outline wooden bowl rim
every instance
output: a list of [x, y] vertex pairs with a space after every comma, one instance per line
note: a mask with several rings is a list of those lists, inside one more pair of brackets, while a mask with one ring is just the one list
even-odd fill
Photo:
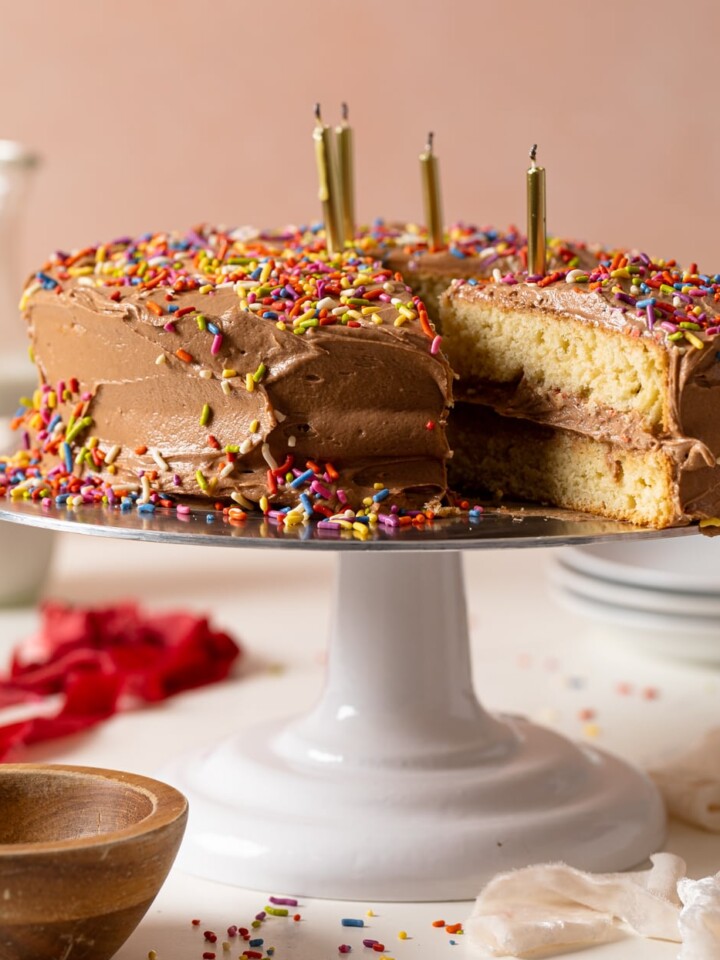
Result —
[[66, 764], [19, 763], [15, 764], [0, 763], [0, 778], [9, 773], [31, 776], [41, 775], [82, 778], [107, 781], [130, 788], [146, 796], [152, 803], [152, 811], [140, 821], [122, 829], [84, 837], [21, 843], [0, 843], [0, 863], [3, 858], [21, 854], [27, 855], [96, 848], [121, 844], [171, 825], [187, 816], [188, 802], [185, 796], [175, 788], [161, 781], [135, 773], [104, 768]]

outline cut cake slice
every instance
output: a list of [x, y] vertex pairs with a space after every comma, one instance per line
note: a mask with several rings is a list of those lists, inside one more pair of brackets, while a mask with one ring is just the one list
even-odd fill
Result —
[[542, 278], [514, 275], [499, 282], [455, 281], [440, 300], [444, 349], [458, 378], [451, 439], [455, 454], [450, 484], [477, 486], [661, 528], [720, 513], [720, 366], [717, 358], [719, 277], [638, 256], [618, 256], [599, 262], [592, 271], [557, 270]]

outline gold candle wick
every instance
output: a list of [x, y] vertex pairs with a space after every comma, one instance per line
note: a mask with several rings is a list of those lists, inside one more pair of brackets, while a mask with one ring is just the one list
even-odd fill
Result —
[[439, 179], [438, 161], [433, 149], [434, 143], [434, 132], [429, 132], [426, 147], [424, 152], [420, 154], [421, 179], [422, 183], [425, 219], [428, 232], [428, 244], [431, 251], [441, 249], [444, 241], [441, 197]]
[[316, 125], [313, 132], [319, 186], [318, 195], [321, 204], [326, 236], [327, 253], [332, 256], [341, 250], [342, 246], [337, 209], [338, 203], [333, 138], [334, 140], [334, 131], [322, 122], [320, 103], [315, 103], [315, 113]]
[[342, 123], [336, 129], [338, 152], [338, 173], [340, 193], [339, 204], [341, 215], [343, 237], [346, 243], [352, 243], [355, 238], [355, 197], [353, 131], [348, 122], [349, 112], [347, 103], [343, 102], [341, 106]]
[[527, 230], [528, 252], [528, 274], [533, 275], [545, 275], [546, 268], [546, 192], [545, 169], [536, 164], [537, 144], [533, 144], [530, 153], [531, 165], [527, 172]]

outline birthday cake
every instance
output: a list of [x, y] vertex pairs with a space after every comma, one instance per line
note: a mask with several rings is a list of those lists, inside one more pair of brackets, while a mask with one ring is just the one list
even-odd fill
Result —
[[[43, 496], [163, 504], [188, 495], [283, 515], [288, 521], [332, 517], [347, 509], [376, 514], [390, 507], [418, 511], [439, 504], [447, 489], [446, 462], [450, 455], [445, 431], [455, 371], [455, 405], [449, 417], [451, 486], [457, 490], [506, 494], [659, 527], [720, 514], [720, 423], [715, 415], [720, 379], [717, 357], [719, 277], [638, 256], [550, 239], [546, 274], [527, 276], [525, 240], [516, 232], [453, 228], [445, 251], [431, 251], [421, 230], [376, 224], [343, 253], [328, 258], [321, 235], [309, 231], [265, 234], [204, 228], [185, 235], [159, 234], [55, 256], [31, 279], [22, 298], [41, 384], [17, 419], [27, 450], [42, 462]], [[31, 479], [15, 486], [16, 496], [40, 489]], [[429, 317], [420, 294], [439, 307]], [[445, 361], [432, 320], [440, 323]]]
[[27, 284], [22, 303], [41, 384], [18, 419], [26, 447], [41, 459], [47, 497], [82, 496], [150, 503], [186, 496], [234, 502], [242, 508], [327, 518], [347, 507], [367, 512], [387, 500], [397, 508], [423, 508], [445, 494], [448, 450], [445, 431], [452, 376], [423, 304], [389, 268], [353, 250], [330, 260], [321, 244], [203, 228], [184, 235], [158, 234], [54, 256]]

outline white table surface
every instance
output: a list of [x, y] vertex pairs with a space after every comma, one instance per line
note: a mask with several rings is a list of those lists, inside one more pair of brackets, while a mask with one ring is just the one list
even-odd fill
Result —
[[[46, 595], [90, 605], [133, 597], [156, 608], [184, 607], [205, 612], [244, 643], [246, 654], [236, 676], [227, 682], [181, 695], [156, 706], [115, 717], [88, 734], [29, 749], [18, 759], [106, 766], [155, 776], [165, 760], [180, 751], [210, 743], [254, 722], [306, 711], [321, 690], [334, 555], [273, 550], [243, 550], [136, 543], [62, 535]], [[719, 722], [720, 676], [715, 668], [647, 658], [598, 634], [588, 622], [559, 608], [547, 594], [546, 574], [550, 550], [468, 551], [465, 557], [476, 688], [486, 708], [526, 714], [575, 738], [592, 737], [592, 742], [647, 768]], [[474, 954], [462, 938], [432, 927], [432, 921], [460, 922], [470, 914], [471, 902], [432, 904], [349, 903], [301, 899], [301, 921], [271, 919], [258, 935], [275, 948], [275, 960], [332, 960], [342, 942], [352, 945], [351, 957], [379, 955], [361, 946], [363, 935], [382, 941], [393, 960], [461, 960]], [[194, 960], [211, 946], [203, 943], [202, 930], [213, 929], [221, 940], [229, 924], [246, 925], [267, 902], [267, 894], [294, 895], [292, 890], [253, 892], [194, 878], [174, 868], [149, 913], [116, 957], [120, 960], [142, 960], [153, 949], [161, 960]], [[720, 838], [673, 822], [665, 848], [686, 858], [689, 876], [699, 877], [720, 871]], [[669, 960], [677, 955], [676, 944], [626, 940], [564, 957], [600, 960], [639, 960]], [[0, 653], [4, 656], [38, 621], [34, 609], [0, 610]], [[342, 917], [364, 917], [365, 931], [341, 928]], [[244, 946], [235, 941], [229, 954], [217, 949], [217, 957], [237, 957]], [[594, 710], [596, 730], [588, 730], [582, 711]], [[619, 693], [618, 684], [632, 685], [632, 693]], [[193, 918], [203, 921], [199, 929], [190, 925]]]

